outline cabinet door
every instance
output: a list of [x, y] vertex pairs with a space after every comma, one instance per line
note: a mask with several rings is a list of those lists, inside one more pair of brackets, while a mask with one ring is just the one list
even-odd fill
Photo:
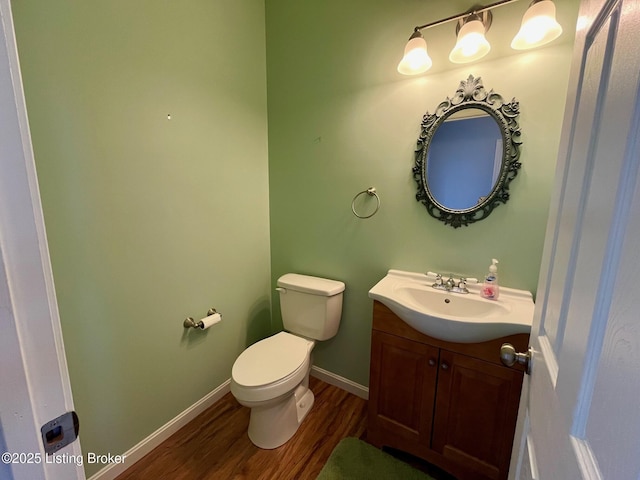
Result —
[[378, 446], [386, 445], [391, 447], [404, 449], [415, 454], [421, 454], [421, 450], [428, 447], [431, 433], [439, 350], [434, 347], [373, 330], [372, 337], [371, 370], [369, 407], [368, 440]]
[[499, 366], [463, 355], [441, 350], [433, 430], [432, 448], [445, 457], [473, 472], [470, 478], [506, 479], [514, 433], [523, 374], [519, 371]]

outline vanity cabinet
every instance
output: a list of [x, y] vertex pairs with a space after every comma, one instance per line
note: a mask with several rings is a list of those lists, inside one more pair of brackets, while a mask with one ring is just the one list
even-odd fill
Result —
[[500, 363], [499, 352], [502, 343], [509, 342], [521, 352], [527, 349], [529, 335], [521, 334], [476, 344], [464, 344], [445, 342], [425, 335], [411, 328], [380, 302], [374, 301], [368, 417], [367, 440], [379, 448], [385, 446], [402, 450], [424, 459], [463, 480], [468, 479], [506, 479], [507, 477], [524, 372], [522, 367], [507, 368]]

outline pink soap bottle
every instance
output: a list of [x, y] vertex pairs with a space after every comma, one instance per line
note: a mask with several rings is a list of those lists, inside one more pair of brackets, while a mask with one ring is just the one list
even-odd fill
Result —
[[489, 266], [489, 272], [485, 277], [484, 282], [481, 289], [481, 296], [485, 298], [493, 300], [497, 300], [499, 296], [499, 289], [497, 269], [497, 264], [499, 263], [497, 259], [492, 259], [492, 265]]

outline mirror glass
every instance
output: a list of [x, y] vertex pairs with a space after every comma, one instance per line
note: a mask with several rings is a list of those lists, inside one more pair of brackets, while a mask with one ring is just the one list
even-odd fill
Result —
[[520, 169], [520, 128], [518, 124], [519, 104], [514, 98], [511, 102], [504, 102], [503, 97], [492, 90], [486, 91], [481, 80], [470, 75], [466, 81], [462, 80], [452, 99], [448, 97], [437, 106], [433, 114], [427, 113], [423, 116], [420, 135], [418, 139], [413, 174], [419, 188], [415, 198], [424, 205], [430, 215], [455, 228], [484, 219], [500, 204], [508, 201], [510, 194], [510, 184]]
[[470, 108], [455, 112], [447, 117], [434, 134], [427, 153], [427, 178], [428, 187], [436, 201], [446, 208], [454, 210], [465, 210], [483, 202], [493, 190], [498, 179], [502, 164], [503, 150], [502, 134], [496, 119], [484, 111], [476, 108]]

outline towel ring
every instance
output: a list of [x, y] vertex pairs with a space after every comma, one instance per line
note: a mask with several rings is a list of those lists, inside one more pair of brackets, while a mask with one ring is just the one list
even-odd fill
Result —
[[[376, 191], [375, 187], [369, 187], [369, 188], [359, 193], [354, 197], [351, 205], [353, 214], [357, 217], [363, 219], [369, 218], [376, 214], [381, 205], [380, 199]], [[356, 212], [355, 205], [356, 199], [360, 196], [365, 193], [369, 196], [373, 196], [377, 199], [377, 204], [375, 210], [371, 214], [367, 215], [361, 215]]]

